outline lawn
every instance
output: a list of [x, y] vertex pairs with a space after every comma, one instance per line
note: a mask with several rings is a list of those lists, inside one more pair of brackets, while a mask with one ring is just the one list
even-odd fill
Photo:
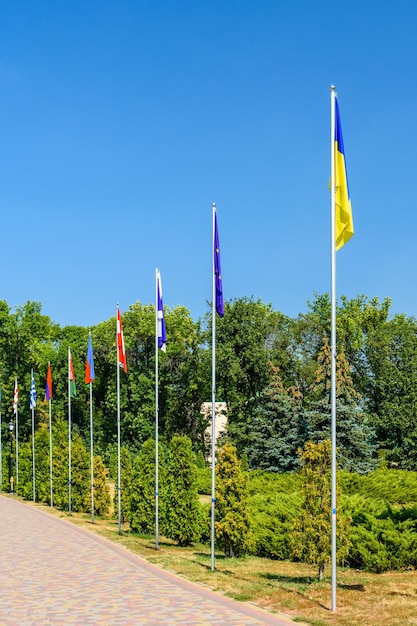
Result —
[[337, 583], [337, 613], [331, 611], [331, 588], [330, 569], [322, 582], [318, 582], [316, 569], [306, 564], [266, 559], [249, 556], [239, 559], [225, 558], [220, 552], [215, 555], [215, 572], [211, 571], [210, 547], [205, 544], [196, 544], [187, 548], [180, 547], [161, 536], [159, 540], [159, 550], [155, 551], [155, 541], [153, 537], [136, 535], [130, 532], [126, 524], [119, 536], [117, 521], [96, 518], [93, 525], [90, 516], [83, 514], [69, 514], [40, 504], [26, 503], [91, 531], [97, 533], [139, 555], [150, 562], [233, 598], [254, 603], [273, 612], [284, 613], [299, 621], [304, 621], [314, 626], [333, 624], [339, 626], [400, 626], [417, 625], [417, 571], [391, 572], [376, 574], [345, 568], [338, 568]]

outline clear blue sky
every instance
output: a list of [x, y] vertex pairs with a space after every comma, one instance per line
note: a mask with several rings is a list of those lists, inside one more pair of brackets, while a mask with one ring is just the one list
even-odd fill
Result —
[[165, 305], [185, 305], [196, 320], [204, 314], [211, 299], [211, 204], [217, 204], [225, 299], [254, 295], [291, 317], [306, 310], [308, 300], [330, 289], [329, 87], [334, 82], [339, 99], [356, 235], [337, 255], [337, 295], [392, 298], [392, 313], [417, 314], [416, 267], [417, 179], [417, 3], [412, 0], [391, 1], [227, 0], [91, 0], [60, 2], [25, 0], [3, 3], [0, 9], [0, 123], [1, 297], [13, 308], [30, 300], [42, 301], [43, 312], [61, 325], [93, 325], [114, 315], [117, 301], [124, 312], [133, 302], [153, 303], [155, 267], [161, 270]]

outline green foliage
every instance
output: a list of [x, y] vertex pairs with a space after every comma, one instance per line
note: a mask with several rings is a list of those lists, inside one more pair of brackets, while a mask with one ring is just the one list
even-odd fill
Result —
[[[229, 437], [241, 456], [246, 452], [250, 467], [278, 471], [292, 471], [298, 467], [296, 449], [308, 440], [318, 443], [329, 437], [330, 410], [329, 395], [329, 373], [330, 301], [328, 295], [316, 295], [306, 311], [293, 319], [252, 298], [241, 298], [225, 303], [225, 317], [218, 320], [216, 336], [217, 350], [217, 397], [227, 402]], [[337, 438], [339, 467], [368, 474], [382, 457], [389, 467], [413, 470], [417, 462], [417, 320], [403, 315], [390, 316], [390, 301], [359, 296], [350, 300], [342, 296], [337, 304]], [[39, 398], [35, 413], [36, 499], [49, 502], [49, 473], [48, 432], [42, 424], [48, 424], [48, 405], [42, 402], [47, 366], [51, 363], [53, 383], [53, 421], [67, 420], [68, 348], [71, 347], [78, 397], [72, 401], [72, 427], [85, 443], [89, 438], [89, 388], [83, 385], [88, 329], [78, 326], [60, 327], [43, 314], [41, 303], [29, 301], [12, 311], [4, 300], [0, 302], [0, 384], [2, 391], [3, 489], [8, 490], [8, 443], [7, 423], [13, 416], [12, 401], [14, 382], [18, 377], [20, 398], [29, 398], [30, 372], [32, 366]], [[211, 370], [211, 313], [202, 321], [195, 322], [183, 306], [165, 310], [168, 336], [167, 351], [159, 354], [159, 424], [161, 437], [168, 442], [177, 433], [190, 436], [194, 450], [204, 452], [204, 434], [207, 418], [200, 413], [201, 404], [210, 396]], [[143, 444], [154, 432], [154, 393], [155, 385], [154, 306], [137, 302], [122, 314], [129, 373], [121, 373], [121, 440], [132, 456], [137, 455]], [[113, 480], [118, 480], [109, 451], [117, 442], [115, 317], [111, 317], [91, 329], [96, 375], [93, 386], [95, 451], [101, 454]], [[31, 498], [31, 452], [25, 449], [31, 438], [31, 419], [28, 403], [21, 402], [19, 414], [19, 442], [23, 449], [20, 464], [20, 485], [25, 497]], [[66, 445], [63, 437], [54, 465], [57, 501], [65, 509], [67, 488]], [[74, 497], [77, 502], [77, 481], [86, 474], [82, 451], [78, 454], [75, 447]], [[209, 482], [200, 455], [199, 490], [210, 492]]]
[[197, 467], [196, 471], [197, 487], [199, 494], [211, 495], [212, 489], [212, 471], [211, 467]]
[[417, 472], [400, 470], [389, 470], [383, 467], [365, 476], [346, 472], [339, 473], [341, 483], [344, 493], [349, 494], [357, 494], [365, 496], [370, 499], [392, 505], [411, 506], [417, 502]]
[[216, 467], [216, 496], [215, 519], [215, 536], [216, 542], [224, 551], [226, 555], [231, 557], [239, 556], [249, 548], [252, 536], [250, 529], [250, 521], [248, 509], [248, 480], [247, 473], [243, 472], [236, 453], [236, 448], [227, 442], [218, 453]]
[[181, 545], [188, 545], [199, 539], [201, 532], [202, 514], [198, 496], [196, 469], [196, 459], [192, 447], [191, 440], [185, 436], [176, 435], [172, 438], [169, 448], [167, 475], [166, 506], [166, 511], [164, 527], [164, 534]]
[[262, 469], [275, 472], [292, 471], [300, 466], [297, 451], [303, 444], [306, 438], [306, 427], [301, 406], [301, 398], [292, 388], [288, 392], [284, 389], [278, 369], [271, 365], [271, 382], [256, 402], [253, 416], [249, 422], [250, 433], [245, 448], [245, 452], [250, 467], [254, 469]]
[[[130, 503], [132, 479], [132, 463], [131, 456], [128, 449], [122, 445], [120, 448], [120, 514], [122, 522], [128, 520], [130, 513]], [[119, 507], [118, 484], [118, 470], [116, 468], [116, 473], [115, 488], [114, 492], [113, 505], [114, 515], [118, 518]], [[117, 447], [116, 449], [116, 467], [117, 468], [118, 463], [117, 458]]]
[[417, 562], [417, 506], [396, 512], [388, 506], [384, 512], [377, 516], [372, 515], [365, 510], [356, 508], [353, 513], [354, 525], [352, 529], [351, 539], [352, 545], [349, 553], [348, 562], [353, 567], [363, 567], [370, 571], [381, 572], [392, 569], [416, 568]]
[[[155, 489], [156, 485], [155, 466], [155, 440], [151, 439], [144, 443], [139, 454], [135, 459], [133, 466], [132, 475], [131, 498], [129, 520], [131, 529], [136, 532], [147, 534], [151, 534], [155, 533], [156, 514], [155, 501]], [[165, 499], [163, 495], [166, 489], [166, 477], [164, 453], [163, 447], [159, 442], [158, 451], [158, 489], [159, 493], [158, 516], [163, 525]]]
[[290, 551], [289, 538], [293, 521], [300, 507], [302, 499], [300, 492], [301, 480], [298, 474], [283, 474], [266, 472], [258, 470], [249, 473], [249, 492], [248, 507], [253, 540], [251, 551], [258, 556], [271, 558], [284, 559], [290, 558]]
[[[337, 424], [336, 437], [338, 466], [344, 469], [365, 473], [375, 468], [377, 464], [375, 440], [375, 430], [370, 426], [369, 417], [364, 412], [361, 406], [360, 399], [353, 386], [350, 370], [345, 353], [343, 351], [336, 357], [336, 408]], [[331, 417], [331, 404], [330, 400], [331, 382], [331, 348], [326, 338], [317, 358], [316, 380], [312, 388], [313, 399], [310, 403], [310, 409], [305, 411], [306, 428], [310, 440], [316, 443], [325, 441], [330, 438]]]
[[[69, 458], [68, 423], [57, 419], [53, 425], [53, 499], [54, 503], [58, 508], [65, 509], [69, 509]], [[71, 510], [75, 512], [85, 511], [85, 503], [90, 491], [90, 462], [89, 455], [78, 433], [72, 432], [71, 437]]]
[[[104, 517], [108, 515], [110, 508], [110, 491], [107, 480], [108, 471], [103, 462], [101, 456], [94, 456], [93, 462], [94, 476], [94, 511], [96, 515]], [[85, 511], [91, 513], [91, 487], [85, 505]]]
[[[302, 492], [303, 500], [299, 514], [295, 519], [291, 536], [291, 552], [293, 556], [301, 560], [318, 566], [320, 580], [322, 579], [325, 565], [330, 561], [331, 553], [331, 450], [330, 440], [317, 444], [307, 442], [300, 456], [302, 464], [300, 472], [303, 479]], [[347, 556], [349, 549], [349, 527], [350, 521], [339, 508], [337, 523], [337, 558], [339, 562]], [[338, 489], [337, 500], [340, 504], [340, 489]]]
[[[241, 298], [225, 304], [225, 314], [223, 319], [219, 320], [216, 332], [216, 374], [220, 398], [227, 402], [229, 429], [232, 440], [241, 453], [248, 434], [248, 420], [253, 412], [255, 400], [269, 382], [270, 377], [269, 366], [271, 346], [270, 338], [275, 326], [277, 315], [273, 313], [270, 305], [264, 305], [261, 301], [245, 298]], [[211, 326], [209, 317], [207, 326]]]

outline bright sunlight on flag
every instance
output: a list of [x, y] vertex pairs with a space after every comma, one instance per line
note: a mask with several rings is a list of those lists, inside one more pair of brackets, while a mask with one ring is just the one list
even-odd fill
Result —
[[158, 348], [165, 352], [166, 350], [166, 332], [164, 316], [164, 310], [162, 296], [162, 290], [161, 279], [159, 270], [157, 270], [157, 321], [158, 335], [157, 333], [158, 341]]
[[337, 250], [344, 246], [354, 233], [353, 221], [351, 204], [348, 183], [345, 156], [341, 124], [339, 108], [337, 98], [335, 98], [335, 127], [334, 150], [334, 174], [335, 178], [334, 182], [335, 196], [335, 245]]

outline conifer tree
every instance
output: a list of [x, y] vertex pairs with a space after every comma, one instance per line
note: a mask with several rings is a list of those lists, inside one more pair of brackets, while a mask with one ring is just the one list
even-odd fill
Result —
[[[103, 462], [101, 456], [94, 456], [94, 510], [96, 515], [104, 517], [109, 513], [110, 505], [110, 490], [107, 481], [108, 471]], [[85, 512], [91, 513], [91, 484], [84, 507]], [[91, 482], [91, 476], [90, 478], [90, 484]]]
[[[124, 522], [129, 518], [131, 490], [132, 474], [132, 463], [129, 451], [125, 446], [121, 446], [120, 451], [120, 468], [121, 508], [121, 521]], [[116, 516], [118, 515], [118, 492], [117, 487], [118, 480], [116, 475], [113, 503], [113, 511]], [[116, 459], [116, 468], [117, 466], [117, 457]]]
[[298, 389], [292, 388], [285, 390], [281, 380], [279, 369], [270, 363], [271, 381], [267, 388], [260, 396], [254, 411], [254, 415], [250, 421], [250, 433], [245, 450], [249, 464], [252, 469], [263, 469], [269, 471], [294, 471], [299, 465], [298, 448], [302, 446], [306, 438], [306, 427], [301, 406], [302, 394]]
[[249, 546], [251, 536], [248, 509], [248, 475], [243, 471], [234, 446], [227, 442], [218, 453], [216, 468], [216, 481], [215, 538], [216, 542], [224, 551], [227, 556], [236, 557], [242, 554]]
[[180, 545], [189, 545], [200, 538], [201, 532], [202, 514], [198, 496], [196, 458], [192, 448], [191, 440], [186, 436], [175, 435], [170, 442], [167, 475], [166, 512], [164, 528], [164, 534], [175, 541]]
[[[336, 356], [336, 407], [337, 421], [336, 440], [338, 465], [343, 469], [364, 473], [373, 470], [377, 463], [376, 455], [375, 434], [361, 405], [361, 397], [354, 389], [349, 364], [345, 354], [343, 350]], [[317, 359], [316, 379], [312, 390], [313, 400], [305, 414], [309, 440], [318, 443], [330, 438], [331, 412], [331, 348], [326, 337]]]
[[[155, 519], [156, 515], [155, 504], [155, 439], [149, 439], [143, 445], [139, 454], [134, 460], [132, 473], [131, 498], [129, 520], [131, 529], [136, 532], [147, 534], [151, 534], [155, 532]], [[164, 494], [166, 487], [166, 476], [163, 446], [159, 443], [158, 450], [159, 464], [158, 478], [159, 488], [159, 494], [158, 517], [162, 527], [163, 524], [165, 499]]]
[[[326, 563], [330, 563], [331, 553], [331, 445], [329, 439], [317, 444], [310, 442], [305, 443], [303, 451], [300, 450], [301, 466], [300, 473], [303, 479], [302, 493], [303, 499], [299, 516], [295, 519], [290, 539], [291, 550], [292, 556], [308, 563], [318, 566], [318, 579], [322, 580]], [[349, 551], [349, 536], [350, 520], [339, 508], [337, 519], [337, 558], [338, 562], [342, 561], [347, 555]], [[337, 487], [337, 501], [340, 502], [341, 490]]]

